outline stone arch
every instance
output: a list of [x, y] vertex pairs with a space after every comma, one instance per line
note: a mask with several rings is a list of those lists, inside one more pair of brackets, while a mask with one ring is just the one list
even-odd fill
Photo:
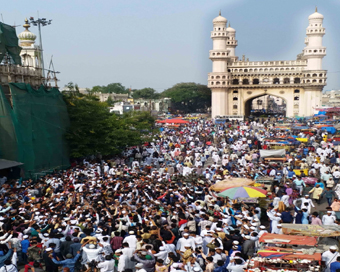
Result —
[[[262, 93], [255, 94], [245, 99], [244, 98], [243, 104], [244, 110], [244, 114], [246, 117], [250, 115], [251, 108], [251, 104], [254, 99], [261, 97], [265, 95], [268, 95], [283, 99], [284, 100], [286, 105], [288, 105], [288, 99], [283, 96], [279, 94], [277, 95], [276, 93], [274, 94], [270, 92], [260, 92]], [[286, 113], [284, 114], [287, 114], [287, 106], [286, 109]], [[290, 102], [293, 103], [293, 101]]]

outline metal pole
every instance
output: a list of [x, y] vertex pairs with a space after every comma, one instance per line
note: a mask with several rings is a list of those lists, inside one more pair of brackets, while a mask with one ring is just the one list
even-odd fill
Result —
[[42, 73], [44, 79], [43, 80], [45, 84], [45, 71], [44, 66], [43, 51], [42, 43], [41, 28], [41, 24], [39, 20], [38, 21], [38, 27], [39, 33], [40, 47], [41, 57]]

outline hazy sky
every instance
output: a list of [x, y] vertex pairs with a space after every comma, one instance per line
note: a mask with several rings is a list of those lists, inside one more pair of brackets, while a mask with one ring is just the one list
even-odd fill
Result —
[[[240, 58], [244, 53], [251, 61], [262, 60], [294, 60], [304, 47], [305, 30], [308, 25], [308, 16], [313, 13], [316, 5], [325, 18], [323, 23], [326, 30], [324, 44], [327, 48], [327, 55], [324, 59], [323, 68], [328, 70], [328, 84], [325, 89], [340, 89], [340, 54], [339, 50], [340, 38], [340, 0], [334, 0], [166, 0], [37, 0], [23, 1], [15, 0], [9, 2], [1, 11], [5, 23], [10, 24], [22, 25], [26, 17], [39, 15], [48, 19], [53, 19], [52, 25], [43, 28], [43, 42], [45, 63], [46, 67], [52, 54], [56, 70], [60, 72], [60, 86], [64, 86], [67, 82], [72, 81], [83, 87], [119, 82], [128, 87], [137, 88], [151, 87], [160, 92], [179, 82], [194, 82], [207, 84], [207, 73], [211, 71], [211, 62], [208, 58], [208, 52], [212, 47], [210, 36], [213, 18], [217, 16], [220, 9], [236, 31], [237, 44], [236, 53]], [[31, 31], [38, 34], [37, 27], [31, 27]], [[23, 27], [17, 27], [17, 34], [23, 31]]]

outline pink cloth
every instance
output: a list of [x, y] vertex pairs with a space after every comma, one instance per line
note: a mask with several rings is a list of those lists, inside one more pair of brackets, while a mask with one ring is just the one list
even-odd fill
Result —
[[322, 222], [320, 218], [316, 217], [314, 218], [313, 216], [312, 218], [311, 222], [312, 220], [311, 225], [320, 225], [321, 227], [322, 223]]

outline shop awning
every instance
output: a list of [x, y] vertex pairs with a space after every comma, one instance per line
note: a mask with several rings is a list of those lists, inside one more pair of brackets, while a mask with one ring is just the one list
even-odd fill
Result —
[[0, 159], [0, 170], [3, 169], [11, 168], [17, 166], [23, 165], [23, 163], [19, 162], [13, 161], [2, 159]]
[[260, 237], [259, 242], [278, 244], [302, 245], [315, 246], [317, 243], [317, 239], [314, 237], [301, 236], [293, 235], [285, 235], [277, 234], [265, 233]]

